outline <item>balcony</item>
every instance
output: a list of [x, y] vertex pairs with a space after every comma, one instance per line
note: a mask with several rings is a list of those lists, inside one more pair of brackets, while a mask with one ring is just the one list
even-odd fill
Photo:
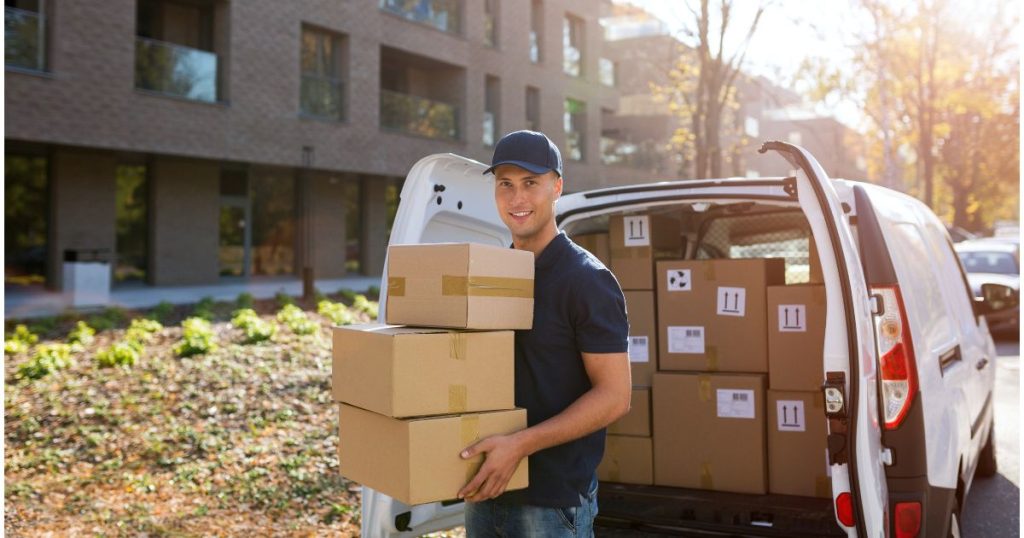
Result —
[[44, 17], [39, 13], [5, 6], [5, 66], [14, 67], [38, 71], [43, 71], [45, 67], [45, 48]]
[[304, 74], [301, 79], [300, 100], [300, 110], [303, 115], [340, 121], [344, 120], [344, 86], [340, 80], [316, 75]]
[[455, 105], [389, 90], [381, 90], [380, 99], [380, 122], [383, 129], [421, 136], [434, 139], [455, 141], [459, 140], [459, 108]]
[[215, 103], [218, 97], [217, 86], [218, 56], [214, 53], [142, 37], [136, 37], [136, 63], [135, 82], [136, 88], [197, 101]]
[[447, 33], [456, 34], [461, 33], [460, 16], [460, 2], [456, 0], [380, 0], [380, 9], [399, 16], [411, 21], [426, 24]]

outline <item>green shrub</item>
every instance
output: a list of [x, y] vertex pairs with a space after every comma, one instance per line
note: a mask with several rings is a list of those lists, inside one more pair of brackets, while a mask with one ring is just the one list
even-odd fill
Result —
[[379, 286], [369, 286], [366, 291], [366, 295], [379, 299], [380, 295], [380, 290]]
[[137, 318], [132, 320], [131, 324], [125, 334], [125, 339], [130, 343], [134, 342], [141, 346], [151, 342], [155, 334], [163, 329], [162, 324], [155, 320], [141, 318]]
[[76, 323], [75, 328], [70, 331], [67, 337], [68, 343], [77, 351], [92, 343], [95, 338], [95, 330], [86, 323], [80, 320]]
[[72, 365], [71, 350], [70, 345], [59, 343], [43, 344], [36, 347], [36, 351], [30, 359], [18, 367], [17, 378], [38, 379], [58, 370], [67, 368]]
[[161, 323], [166, 323], [169, 319], [174, 310], [174, 305], [167, 301], [162, 301], [152, 309], [147, 317], [150, 319], [157, 321]]
[[280, 307], [283, 308], [289, 305], [295, 305], [295, 299], [290, 295], [283, 292], [279, 292], [275, 295], [275, 299]]
[[5, 354], [13, 354], [25, 352], [34, 344], [38, 341], [38, 336], [29, 330], [25, 324], [18, 324], [13, 332], [5, 336], [4, 349]]
[[254, 305], [254, 299], [252, 294], [247, 292], [242, 292], [237, 296], [236, 300], [236, 304], [239, 309], [252, 309]]
[[301, 335], [311, 334], [317, 332], [320, 324], [308, 318], [304, 311], [294, 305], [290, 304], [283, 307], [276, 316], [278, 321], [288, 326], [293, 333]]
[[90, 317], [87, 321], [87, 324], [99, 332], [112, 329], [125, 323], [128, 318], [127, 313], [122, 309], [118, 307], [111, 307], [106, 309], [99, 314]]
[[276, 333], [276, 325], [260, 318], [254, 310], [248, 308], [236, 311], [235, 315], [231, 322], [233, 326], [242, 329], [245, 335], [244, 343], [255, 343], [271, 339]]
[[130, 367], [137, 363], [141, 356], [142, 351], [137, 343], [131, 341], [116, 343], [98, 353], [96, 358], [99, 366], [105, 368], [117, 366], [126, 367]]
[[207, 296], [202, 298], [196, 305], [193, 310], [192, 317], [201, 318], [208, 321], [212, 321], [215, 317], [213, 309], [215, 303], [212, 297]]
[[335, 303], [325, 299], [318, 303], [318, 313], [323, 316], [329, 319], [336, 325], [347, 325], [355, 322], [355, 317], [343, 303]]
[[204, 353], [216, 349], [215, 337], [212, 327], [208, 321], [202, 318], [194, 317], [184, 320], [182, 324], [183, 330], [182, 339], [174, 348], [175, 353], [182, 357], [187, 357]]
[[338, 294], [340, 294], [344, 300], [350, 303], [354, 301], [357, 294], [353, 290], [347, 289], [339, 290]]
[[30, 331], [37, 334], [49, 334], [57, 328], [58, 321], [56, 316], [51, 316], [37, 319], [32, 322], [29, 327]]
[[356, 310], [366, 313], [371, 319], [376, 319], [378, 315], [378, 302], [368, 300], [366, 296], [358, 293], [355, 297], [352, 307]]

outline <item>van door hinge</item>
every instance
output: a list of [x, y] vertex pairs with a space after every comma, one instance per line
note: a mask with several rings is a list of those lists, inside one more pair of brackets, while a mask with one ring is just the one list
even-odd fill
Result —
[[783, 190], [791, 197], [797, 198], [797, 188], [796, 177], [786, 177], [783, 181]]
[[887, 466], [892, 466], [894, 462], [894, 458], [893, 455], [892, 450], [888, 448], [884, 448], [881, 452], [881, 461]]

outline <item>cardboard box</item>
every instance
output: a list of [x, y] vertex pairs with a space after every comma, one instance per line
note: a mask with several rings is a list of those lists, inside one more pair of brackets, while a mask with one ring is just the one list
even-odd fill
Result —
[[642, 437], [607, 435], [604, 456], [597, 469], [597, 476], [600, 481], [645, 485], [653, 485], [653, 462], [652, 439], [648, 437]]
[[611, 268], [623, 290], [652, 290], [655, 282], [652, 273], [654, 260], [682, 257], [679, 221], [667, 217], [652, 215], [619, 215], [609, 218], [609, 236], [611, 260]]
[[827, 429], [822, 392], [804, 392], [768, 390], [768, 429], [769, 493], [812, 497], [831, 498], [832, 490], [827, 450]]
[[671, 486], [740, 493], [765, 494], [767, 485], [764, 397], [765, 375], [656, 373], [652, 390], [655, 485]]
[[630, 410], [627, 414], [608, 426], [607, 434], [647, 437], [651, 436], [650, 389], [634, 387], [631, 395]]
[[769, 384], [772, 390], [817, 391], [824, 381], [823, 353], [826, 310], [825, 291], [823, 285], [794, 285], [790, 286], [770, 286], [767, 290], [768, 319]]
[[343, 402], [391, 417], [438, 415], [514, 408], [514, 331], [477, 332], [395, 326], [379, 324], [338, 326], [333, 329], [332, 395], [335, 401]]
[[573, 236], [571, 240], [591, 253], [601, 261], [606, 267], [610, 267], [610, 252], [609, 237], [607, 233], [595, 233], [591, 234], [584, 234]]
[[637, 386], [644, 386], [649, 387], [651, 383], [651, 377], [657, 368], [657, 327], [655, 315], [654, 291], [624, 291], [629, 327], [628, 354], [631, 366], [632, 385]]
[[470, 243], [440, 243], [436, 244], [396, 245], [389, 246], [387, 266], [386, 322], [390, 324], [477, 329], [528, 329], [532, 328], [535, 255], [527, 251]]
[[762, 373], [768, 373], [766, 286], [785, 284], [784, 259], [765, 259], [679, 260], [657, 262], [657, 300], [659, 331], [659, 370]]
[[[409, 419], [396, 419], [340, 403], [339, 424], [339, 455], [340, 473], [348, 479], [365, 485], [411, 505], [454, 499], [461, 488], [475, 475], [483, 461], [483, 454], [464, 461], [459, 455], [462, 450], [480, 439], [493, 435], [513, 433], [527, 427], [526, 413], [524, 409]], [[511, 477], [508, 490], [525, 488], [528, 484], [528, 461], [524, 459]]]

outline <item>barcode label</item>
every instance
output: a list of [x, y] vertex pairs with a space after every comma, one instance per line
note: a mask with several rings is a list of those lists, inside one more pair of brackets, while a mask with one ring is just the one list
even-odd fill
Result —
[[668, 353], [675, 353], [701, 354], [705, 353], [705, 336], [704, 327], [698, 326], [670, 326], [667, 328], [668, 344]]
[[649, 352], [649, 341], [647, 336], [631, 336], [628, 340], [628, 354], [630, 362], [642, 363], [646, 363], [650, 361]]
[[731, 418], [754, 419], [755, 415], [754, 391], [750, 390], [724, 389], [717, 389], [717, 416], [723, 418]]

